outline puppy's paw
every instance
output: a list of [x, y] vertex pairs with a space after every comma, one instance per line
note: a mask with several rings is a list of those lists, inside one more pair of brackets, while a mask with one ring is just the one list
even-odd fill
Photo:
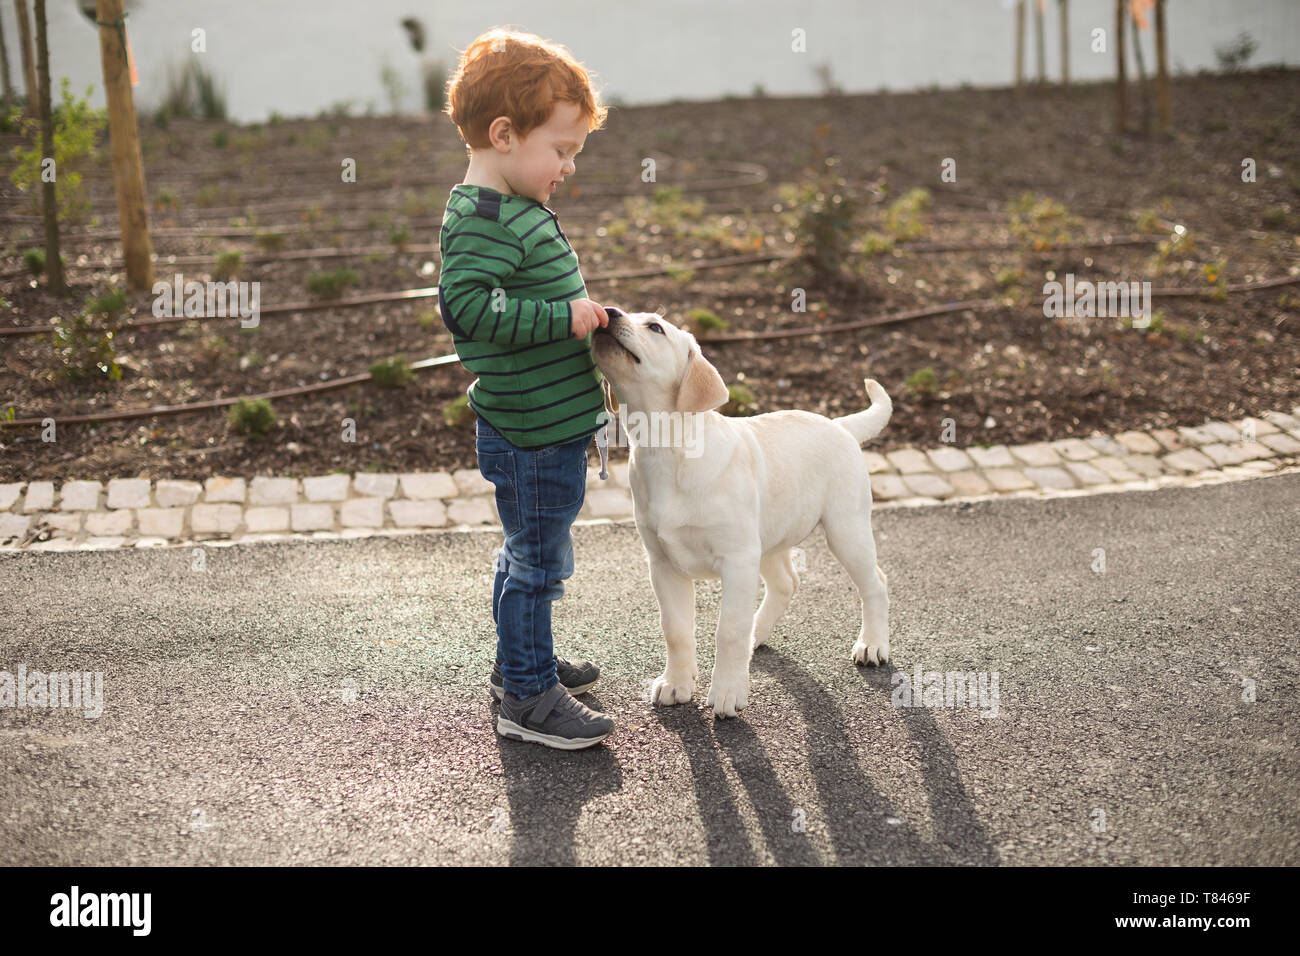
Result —
[[888, 640], [871, 644], [866, 644], [860, 641], [856, 642], [852, 649], [851, 655], [856, 664], [872, 666], [883, 665], [889, 661], [890, 649]]
[[749, 681], [747, 673], [731, 674], [720, 674], [715, 671], [706, 703], [713, 708], [715, 716], [719, 718], [734, 717], [747, 706], [747, 694]]
[[650, 689], [650, 701], [656, 705], [669, 706], [690, 701], [693, 696], [696, 681], [690, 676], [680, 676], [670, 675], [667, 671], [654, 680]]

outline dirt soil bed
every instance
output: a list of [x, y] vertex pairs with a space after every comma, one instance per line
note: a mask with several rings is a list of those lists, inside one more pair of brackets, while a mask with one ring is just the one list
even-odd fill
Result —
[[[1188, 77], [1173, 83], [1173, 136], [1111, 135], [1113, 92], [1105, 85], [1028, 92], [972, 91], [802, 99], [753, 99], [612, 110], [606, 129], [590, 135], [576, 174], [550, 202], [579, 254], [591, 298], [632, 311], [658, 311], [679, 324], [690, 309], [707, 308], [741, 333], [837, 323], [955, 301], [1002, 297], [998, 307], [867, 329], [771, 341], [703, 345], [727, 383], [748, 386], [757, 413], [795, 407], [837, 416], [866, 406], [862, 378], [875, 376], [891, 394], [896, 411], [874, 450], [939, 445], [944, 418], [955, 421], [957, 446], [1017, 443], [1239, 417], [1298, 404], [1300, 284], [1224, 297], [1156, 299], [1152, 329], [1133, 329], [1117, 318], [1049, 318], [1029, 300], [1052, 275], [1204, 290], [1300, 273], [1300, 72], [1272, 71], [1224, 78]], [[448, 190], [464, 176], [464, 151], [446, 118], [335, 118], [248, 127], [180, 120], [143, 130], [158, 278], [209, 279], [219, 251], [243, 249], [239, 279], [261, 282], [261, 305], [307, 301], [310, 273], [345, 267], [359, 274], [350, 296], [432, 286], [437, 278], [437, 229]], [[475, 467], [473, 416], [449, 426], [442, 412], [473, 380], [454, 363], [419, 373], [403, 388], [361, 385], [273, 402], [278, 422], [260, 438], [233, 433], [223, 411], [60, 426], [52, 444], [34, 427], [0, 429], [0, 481], [321, 474], [333, 471], [416, 471]], [[49, 335], [0, 338], [0, 410], [19, 419], [104, 412], [262, 393], [365, 372], [372, 362], [400, 355], [410, 361], [453, 352], [433, 298], [268, 316], [254, 330], [222, 317], [118, 334], [119, 381], [60, 379]], [[13, 274], [40, 231], [5, 175], [0, 326], [45, 326], [126, 277], [102, 264], [121, 250], [112, 238], [65, 237], [73, 298], [56, 301], [40, 283]], [[689, 270], [694, 260], [793, 248], [783, 186], [830, 170], [860, 202], [846, 278], [833, 282], [792, 261]], [[1026, 190], [1064, 205], [1075, 218], [1053, 237], [1068, 241], [1158, 233], [1150, 243], [1072, 249], [1039, 248], [1012, 232], [1009, 203]], [[889, 233], [886, 209], [917, 186], [931, 193], [915, 243], [1012, 244], [1012, 248], [922, 252], [906, 245], [872, 256], [863, 245], [868, 232]], [[234, 225], [286, 231], [283, 251], [343, 247], [347, 256], [263, 261], [254, 238], [162, 234], [163, 228], [229, 229]], [[112, 233], [116, 220], [105, 143], [86, 179], [101, 233]], [[686, 203], [648, 202], [656, 185], [640, 181], [645, 157], [658, 162], [657, 186], [683, 186]], [[749, 178], [741, 162], [761, 165], [764, 182], [698, 190], [697, 185]], [[602, 279], [606, 273], [668, 266], [671, 275]], [[152, 294], [132, 293], [132, 319], [151, 317]], [[357, 159], [358, 182], [339, 182], [341, 157]], [[1173, 223], [1191, 237], [1159, 256]], [[807, 290], [807, 312], [790, 309], [795, 288]], [[173, 266], [165, 258], [197, 255], [208, 264]], [[346, 417], [356, 420], [356, 443], [341, 440]], [[391, 233], [405, 226], [408, 246], [394, 250]], [[947, 158], [955, 160], [956, 182], [940, 181]], [[1254, 160], [1257, 182], [1241, 181], [1246, 158]], [[1, 137], [5, 164], [17, 136]]]

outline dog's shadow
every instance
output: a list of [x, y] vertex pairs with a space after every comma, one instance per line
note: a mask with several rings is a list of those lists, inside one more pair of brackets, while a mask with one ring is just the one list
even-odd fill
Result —
[[[742, 818], [715, 749], [714, 740], [725, 751], [754, 808], [768, 850], [779, 865], [817, 865], [828, 861], [841, 865], [997, 865], [1001, 862], [963, 787], [952, 747], [925, 708], [888, 709], [899, 716], [923, 759], [923, 775], [937, 839], [930, 844], [905, 820], [906, 814], [893, 807], [860, 769], [839, 708], [820, 682], [794, 660], [767, 645], [754, 654], [751, 669], [775, 677], [802, 714], [807, 734], [807, 752], [816, 794], [790, 796], [775, 771], [762, 742], [743, 718], [716, 722], [709, 708], [659, 712], [663, 725], [680, 735], [691, 766], [700, 814], [706, 830], [710, 865], [757, 865]], [[811, 826], [801, 805], [817, 800], [835, 859], [824, 862], [800, 825]], [[861, 672], [863, 689], [890, 702], [892, 668]]]

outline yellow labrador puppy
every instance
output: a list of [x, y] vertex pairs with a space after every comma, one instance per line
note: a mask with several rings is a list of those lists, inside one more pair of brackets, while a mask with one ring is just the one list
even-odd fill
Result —
[[[766, 641], [797, 590], [798, 580], [790, 552], [821, 524], [832, 551], [848, 572], [861, 595], [862, 627], [850, 654], [857, 664], [877, 665], [889, 661], [887, 579], [879, 568], [870, 519], [872, 495], [861, 443], [879, 434], [890, 418], [893, 403], [875, 380], [864, 381], [873, 405], [867, 410], [832, 420], [808, 411], [786, 410], [749, 417], [727, 417], [713, 410], [728, 401], [728, 391], [718, 371], [703, 357], [694, 336], [653, 313], [628, 314], [607, 307], [610, 323], [593, 334], [592, 356], [614, 392], [606, 407], [625, 421], [631, 451], [629, 474], [636, 525], [646, 550], [667, 648], [667, 666], [651, 687], [653, 703], [669, 705], [690, 701], [697, 681], [694, 580], [722, 578], [722, 595], [713, 674], [707, 700], [718, 717], [733, 717], [747, 704], [751, 651]], [[766, 592], [755, 617], [760, 575]]]

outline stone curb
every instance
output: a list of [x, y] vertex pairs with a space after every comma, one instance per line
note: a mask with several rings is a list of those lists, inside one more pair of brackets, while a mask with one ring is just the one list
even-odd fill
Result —
[[[0, 483], [0, 551], [55, 551], [241, 543], [308, 538], [332, 539], [442, 531], [501, 530], [492, 486], [475, 468], [408, 474], [343, 473], [300, 478], [213, 476], [202, 482], [143, 478], [64, 482], [58, 489], [50, 481]], [[1300, 408], [1270, 413], [1237, 422], [1209, 421], [1200, 426], [1065, 439], [1022, 446], [907, 448], [885, 454], [863, 451], [877, 509], [1007, 497], [1055, 497], [1213, 483], [1291, 472], [1300, 466]], [[633, 514], [627, 462], [611, 463], [608, 482], [589, 470], [586, 499], [576, 523], [595, 524], [628, 520]]]

